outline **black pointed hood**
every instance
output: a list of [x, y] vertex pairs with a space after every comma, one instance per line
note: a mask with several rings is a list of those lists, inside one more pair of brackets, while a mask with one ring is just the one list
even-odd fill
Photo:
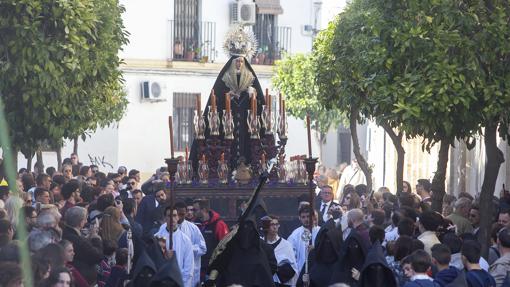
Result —
[[177, 263], [176, 256], [173, 256], [172, 259], [166, 261], [166, 263], [162, 265], [154, 276], [151, 283], [150, 287], [166, 287], [173, 286], [184, 287], [181, 272]]
[[365, 260], [365, 262], [360, 272], [360, 277], [359, 286], [362, 287], [380, 287], [386, 286], [389, 287], [396, 287], [397, 283], [394, 276], [392, 271], [389, 267], [384, 255], [383, 249], [379, 241], [376, 241], [372, 246], [369, 251]]
[[[146, 252], [143, 252], [138, 259], [138, 261], [135, 266], [132, 276], [132, 286], [141, 287], [145, 286], [149, 286], [149, 283], [152, 278], [157, 270], [155, 265], [151, 258], [147, 254]], [[147, 273], [152, 274], [149, 276], [143, 276]]]

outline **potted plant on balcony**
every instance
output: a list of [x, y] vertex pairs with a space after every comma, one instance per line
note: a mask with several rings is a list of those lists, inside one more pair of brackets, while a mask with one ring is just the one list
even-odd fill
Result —
[[202, 49], [200, 48], [202, 47], [197, 47], [194, 49], [195, 59], [201, 61], [202, 61], [202, 58], [200, 57]]
[[189, 41], [189, 42], [186, 48], [185, 56], [185, 60], [188, 61], [193, 61], [195, 57], [195, 48], [194, 50], [195, 45], [193, 41]]

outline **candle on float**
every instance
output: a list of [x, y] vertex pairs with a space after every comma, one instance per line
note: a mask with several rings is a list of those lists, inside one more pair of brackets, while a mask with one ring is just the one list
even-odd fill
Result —
[[286, 112], [285, 111], [285, 100], [282, 100], [281, 103], [281, 116], [284, 117], [285, 117]]
[[172, 116], [169, 116], [169, 126], [170, 140], [171, 156], [172, 160], [174, 157], [174, 153], [173, 136], [173, 125]]
[[254, 94], [252, 93], [250, 97], [250, 108], [252, 112], [253, 115], [254, 109]]
[[308, 150], [309, 158], [312, 158], [312, 154], [311, 139], [310, 121], [310, 117], [309, 114], [307, 114], [306, 119], [307, 130], [308, 142]]
[[256, 115], [257, 115], [257, 95], [256, 90], [253, 94], [253, 114]]
[[196, 101], [197, 105], [196, 109], [197, 111], [197, 113], [200, 117], [201, 105], [201, 96], [199, 95], [197, 95], [197, 103]]
[[229, 111], [230, 113], [231, 108], [230, 101], [230, 95], [229, 93], [225, 93], [225, 105], [227, 114]]
[[188, 147], [186, 144], [185, 153], [185, 162], [187, 166], [188, 158]]
[[212, 111], [216, 111], [216, 97], [213, 89], [211, 92], [211, 109]]

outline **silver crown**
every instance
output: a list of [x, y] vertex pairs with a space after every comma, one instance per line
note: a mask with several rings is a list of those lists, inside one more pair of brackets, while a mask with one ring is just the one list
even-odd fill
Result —
[[227, 32], [224, 43], [223, 47], [226, 53], [232, 56], [243, 56], [247, 58], [251, 58], [255, 53], [257, 49], [257, 42], [256, 38], [254, 34], [251, 30], [246, 30], [242, 24], [236, 24]]

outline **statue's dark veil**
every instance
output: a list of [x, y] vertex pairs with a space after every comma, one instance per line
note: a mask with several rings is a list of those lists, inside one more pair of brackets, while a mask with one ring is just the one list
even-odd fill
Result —
[[[248, 91], [243, 91], [240, 96], [239, 103], [240, 110], [235, 103], [235, 101], [231, 101], [232, 114], [235, 122], [236, 120], [236, 113], [239, 113], [239, 119], [238, 123], [239, 133], [239, 138], [235, 134], [233, 135], [239, 139], [239, 156], [236, 156], [238, 151], [231, 149], [230, 152], [232, 156], [229, 166], [231, 169], [237, 167], [237, 162], [240, 157], [244, 157], [244, 158], [248, 164], [251, 160], [249, 133], [247, 123], [247, 111], [250, 107]], [[217, 107], [220, 119], [222, 119], [223, 111], [225, 108], [225, 94], [229, 92], [230, 90], [222, 79], [226, 72], [227, 73], [234, 60], [240, 56], [232, 56], [224, 66], [220, 72], [213, 86], [216, 97]], [[264, 94], [258, 79], [253, 69], [245, 57], [241, 57], [244, 59], [244, 65], [254, 76], [254, 80], [251, 86], [257, 91], [257, 111], [258, 115], [261, 115], [262, 107], [265, 103]], [[194, 170], [197, 170], [200, 153], [197, 140], [195, 138], [191, 148], [190, 157]], [[204, 110], [204, 115], [207, 115], [210, 105], [210, 95]], [[224, 137], [222, 120], [220, 120], [220, 140]], [[206, 116], [206, 127], [205, 136], [207, 140], [209, 136], [208, 120]]]

